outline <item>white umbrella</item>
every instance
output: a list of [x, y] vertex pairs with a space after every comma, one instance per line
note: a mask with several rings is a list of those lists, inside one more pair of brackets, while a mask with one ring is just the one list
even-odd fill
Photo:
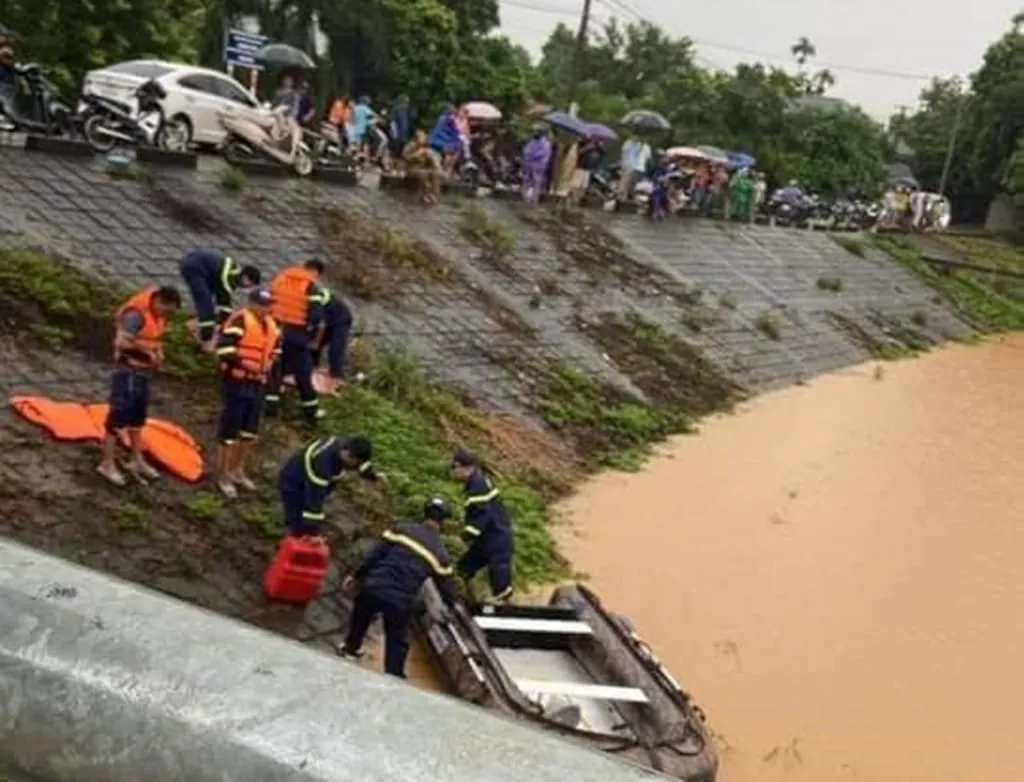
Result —
[[709, 159], [706, 154], [697, 148], [681, 146], [679, 147], [673, 147], [666, 150], [665, 155], [669, 158], [691, 158], [703, 160]]
[[502, 119], [502, 112], [496, 107], [488, 102], [480, 101], [466, 103], [463, 108], [471, 120], [484, 121], [496, 121]]

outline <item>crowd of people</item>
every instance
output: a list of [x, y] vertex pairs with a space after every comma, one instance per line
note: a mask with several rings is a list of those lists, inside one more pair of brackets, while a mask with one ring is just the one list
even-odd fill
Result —
[[[326, 349], [332, 382], [325, 393], [341, 393], [346, 346], [352, 319], [348, 305], [321, 281], [325, 266], [314, 258], [290, 264], [275, 275], [268, 286], [261, 286], [262, 274], [256, 266], [239, 264], [218, 249], [197, 249], [184, 256], [179, 270], [194, 303], [196, 348], [216, 356], [221, 392], [221, 410], [217, 427], [212, 480], [228, 500], [259, 487], [246, 471], [247, 460], [256, 448], [264, 418], [279, 416], [286, 375], [293, 379], [304, 421], [314, 428], [323, 416], [314, 379], [315, 366]], [[355, 596], [349, 632], [338, 653], [357, 658], [373, 617], [382, 614], [385, 628], [385, 671], [403, 676], [408, 630], [420, 588], [426, 578], [435, 578], [449, 605], [457, 598], [452, 578], [456, 573], [468, 583], [482, 570], [488, 573], [492, 601], [503, 602], [511, 597], [514, 542], [511, 519], [489, 474], [472, 454], [459, 449], [452, 458], [452, 477], [461, 485], [465, 499], [462, 532], [468, 547], [454, 564], [441, 538], [442, 526], [453, 514], [441, 495], [427, 498], [421, 520], [398, 523], [386, 531], [356, 571], [346, 577], [342, 586]], [[171, 315], [184, 304], [176, 286], [150, 287], [131, 295], [115, 313], [114, 362], [105, 437], [97, 472], [116, 487], [127, 485], [126, 472], [144, 484], [158, 479], [160, 474], [144, 457], [142, 432], [149, 416], [150, 386], [165, 360], [163, 340]], [[316, 436], [292, 454], [281, 466], [277, 481], [285, 534], [297, 537], [320, 536], [327, 521], [326, 500], [346, 474], [387, 484], [387, 476], [374, 468], [371, 436]], [[118, 462], [117, 443], [125, 433], [131, 450], [124, 470]], [[245, 305], [237, 309], [232, 304], [236, 291], [245, 295]]]

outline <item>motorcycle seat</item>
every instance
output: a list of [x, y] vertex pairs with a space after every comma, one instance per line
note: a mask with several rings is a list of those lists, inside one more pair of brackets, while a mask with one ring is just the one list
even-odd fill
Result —
[[87, 94], [82, 97], [85, 102], [109, 107], [125, 113], [132, 113], [132, 108], [128, 103], [107, 97], [93, 94]]

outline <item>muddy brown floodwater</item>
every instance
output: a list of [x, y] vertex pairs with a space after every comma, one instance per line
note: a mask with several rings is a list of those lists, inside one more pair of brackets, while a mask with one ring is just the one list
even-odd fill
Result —
[[1024, 409], [1024, 334], [975, 346], [953, 346], [914, 360], [854, 368], [756, 399], [737, 415], [707, 422], [699, 436], [676, 440], [643, 474], [599, 476], [568, 504], [576, 531], [564, 541], [570, 556], [609, 606], [626, 614], [707, 711], [724, 759], [720, 782], [943, 782], [1024, 780]]

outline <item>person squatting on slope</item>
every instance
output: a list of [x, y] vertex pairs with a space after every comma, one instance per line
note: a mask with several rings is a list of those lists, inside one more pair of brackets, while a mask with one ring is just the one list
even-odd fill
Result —
[[284, 522], [288, 535], [298, 537], [318, 535], [325, 518], [324, 503], [345, 472], [355, 472], [363, 479], [375, 481], [380, 477], [371, 463], [372, 443], [365, 435], [350, 436], [332, 436], [314, 440], [301, 448], [286, 461], [278, 475], [278, 486], [284, 513]]
[[246, 461], [258, 437], [265, 389], [273, 367], [280, 355], [281, 345], [280, 329], [270, 315], [271, 295], [266, 289], [257, 288], [250, 292], [247, 306], [234, 312], [224, 323], [219, 335], [216, 351], [221, 375], [222, 409], [218, 427], [215, 463], [218, 490], [230, 499], [237, 496], [237, 487], [250, 490], [257, 488], [245, 472]]
[[323, 262], [308, 259], [304, 264], [287, 267], [277, 274], [271, 284], [271, 313], [282, 329], [282, 354], [272, 373], [265, 398], [265, 414], [269, 417], [275, 416], [279, 410], [281, 390], [285, 376], [292, 375], [299, 393], [303, 414], [308, 423], [313, 424], [322, 416], [313, 382], [313, 364], [310, 351], [311, 343], [322, 323], [328, 293], [318, 282], [324, 270]]
[[314, 338], [311, 354], [313, 367], [320, 367], [325, 347], [328, 361], [328, 370], [335, 389], [342, 384], [345, 361], [348, 343], [353, 321], [352, 313], [346, 302], [336, 293], [324, 287], [326, 298], [322, 327]]
[[500, 497], [500, 493], [471, 454], [461, 450], [455, 453], [452, 466], [455, 479], [462, 482], [465, 496], [463, 536], [470, 545], [456, 565], [461, 577], [468, 582], [482, 569], [487, 568], [493, 602], [505, 602], [512, 594], [512, 562], [514, 554], [514, 537], [508, 513]]
[[215, 349], [214, 334], [216, 329], [233, 310], [232, 295], [235, 290], [245, 291], [260, 284], [261, 276], [259, 269], [251, 265], [238, 266], [230, 257], [216, 249], [195, 249], [186, 254], [179, 265], [179, 270], [187, 286], [194, 304], [197, 319], [198, 339], [207, 351]]
[[175, 287], [146, 288], [128, 298], [115, 314], [114, 360], [115, 370], [112, 376], [108, 415], [105, 426], [106, 432], [102, 447], [102, 457], [96, 471], [115, 486], [124, 486], [127, 480], [116, 463], [117, 434], [127, 429], [132, 454], [127, 468], [141, 481], [158, 478], [160, 474], [143, 458], [141, 431], [147, 420], [150, 395], [150, 380], [153, 373], [164, 361], [163, 338], [169, 314], [181, 307], [181, 296]]
[[354, 574], [346, 577], [342, 584], [344, 592], [356, 591], [347, 637], [338, 652], [343, 656], [357, 659], [362, 656], [361, 648], [370, 624], [378, 614], [382, 616], [385, 634], [385, 653], [384, 668], [386, 673], [404, 678], [408, 643], [409, 627], [421, 588], [428, 578], [434, 578], [446, 606], [451, 606], [456, 598], [451, 557], [445, 547], [441, 535], [444, 522], [451, 517], [451, 511], [443, 497], [433, 497], [425, 503], [422, 522], [401, 522], [385, 532]]

